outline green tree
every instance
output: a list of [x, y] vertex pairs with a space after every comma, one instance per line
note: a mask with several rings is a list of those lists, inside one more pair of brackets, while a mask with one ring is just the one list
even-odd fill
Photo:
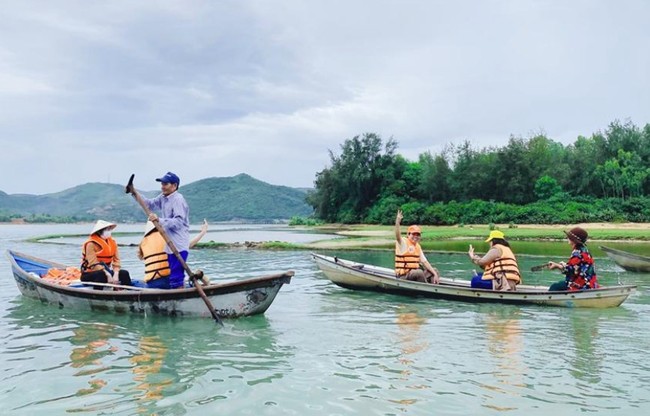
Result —
[[450, 183], [452, 171], [445, 155], [446, 151], [441, 154], [433, 156], [429, 151], [419, 155], [419, 164], [421, 167], [418, 194], [423, 201], [430, 203], [438, 201], [448, 201], [450, 197]]
[[601, 183], [605, 196], [614, 196], [623, 199], [635, 196], [639, 196], [643, 194], [644, 185], [650, 174], [650, 168], [646, 167], [638, 154], [632, 152], [619, 149], [616, 158], [609, 159], [601, 166], [597, 167], [595, 174]]
[[535, 184], [535, 188], [534, 192], [538, 200], [543, 200], [548, 199], [562, 192], [562, 187], [558, 184], [557, 180], [547, 175], [544, 175], [537, 180]]
[[316, 216], [330, 222], [343, 222], [348, 223], [364, 221], [371, 208], [379, 198], [383, 189], [395, 180], [395, 166], [397, 142], [391, 138], [385, 144], [379, 135], [372, 133], [365, 133], [362, 137], [356, 136], [345, 141], [341, 147], [341, 154], [337, 156], [330, 150], [330, 157], [332, 166], [318, 173], [315, 182], [315, 189], [308, 197], [307, 202], [314, 207]]
[[473, 199], [483, 199], [488, 200], [494, 198], [493, 191], [494, 187], [493, 172], [496, 158], [494, 154], [487, 149], [480, 151], [474, 149], [469, 141], [465, 141], [461, 145], [453, 147], [453, 172], [450, 179], [450, 188], [451, 194], [448, 200], [452, 200], [467, 201]]

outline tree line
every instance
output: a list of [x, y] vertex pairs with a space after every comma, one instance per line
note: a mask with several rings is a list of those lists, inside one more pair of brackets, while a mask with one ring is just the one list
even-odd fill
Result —
[[314, 209], [314, 217], [327, 222], [391, 224], [396, 211], [401, 206], [408, 221], [436, 225], [483, 223], [562, 223], [628, 221], [647, 222], [650, 218], [650, 123], [641, 128], [630, 122], [613, 121], [607, 128], [588, 137], [580, 136], [573, 143], [566, 146], [539, 133], [528, 138], [511, 136], [506, 146], [477, 149], [467, 140], [457, 145], [448, 145], [438, 155], [427, 152], [420, 154], [417, 161], [410, 161], [397, 153], [398, 143], [392, 138], [385, 141], [376, 133], [368, 133], [345, 140], [339, 154], [329, 151], [331, 166], [317, 173], [314, 190], [308, 194], [307, 201]]

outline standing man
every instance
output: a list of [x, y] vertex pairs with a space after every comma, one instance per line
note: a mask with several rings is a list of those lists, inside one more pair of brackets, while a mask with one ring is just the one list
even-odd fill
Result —
[[[400, 230], [400, 225], [403, 218], [402, 210], [398, 210], [396, 218], [395, 227], [396, 246], [395, 253], [395, 269], [397, 278], [428, 283], [439, 284], [439, 275], [438, 270], [431, 266], [424, 254], [419, 243], [421, 236], [421, 230], [419, 226], [415, 225], [409, 226], [407, 232], [407, 238], [402, 238]], [[423, 266], [425, 270], [420, 267]]]
[[[189, 243], [189, 208], [184, 198], [178, 191], [180, 180], [178, 176], [172, 172], [168, 172], [155, 180], [161, 183], [161, 194], [153, 199], [141, 198], [151, 211], [160, 210], [160, 216], [152, 212], [147, 220], [153, 222], [158, 221], [182, 257], [186, 261], [188, 257]], [[168, 276], [152, 279], [146, 285], [151, 288], [173, 289], [183, 287], [184, 281], [184, 270], [182, 265], [169, 247], [165, 243], [165, 251], [167, 255], [170, 272]]]

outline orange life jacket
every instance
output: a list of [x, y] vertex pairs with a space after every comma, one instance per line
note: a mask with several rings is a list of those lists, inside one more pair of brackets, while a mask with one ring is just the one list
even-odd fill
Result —
[[[112, 264], [115, 254], [117, 251], [117, 244], [114, 239], [109, 237], [106, 241], [96, 234], [92, 234], [82, 247], [82, 258], [81, 271], [84, 272], [90, 271], [102, 261], [108, 268]], [[100, 246], [100, 251], [96, 253], [98, 263], [89, 265], [86, 256], [87, 245], [93, 243], [94, 243]]]
[[170, 267], [167, 254], [164, 250], [166, 244], [160, 232], [154, 231], [145, 236], [140, 244], [140, 248], [142, 252], [145, 265], [145, 274], [144, 281], [147, 282], [162, 277], [170, 276]]
[[47, 273], [41, 277], [46, 280], [51, 281], [56, 284], [64, 286], [70, 285], [74, 281], [80, 280], [81, 272], [79, 269], [72, 267], [68, 267], [65, 269], [59, 269], [53, 268], [49, 269]]
[[519, 271], [518, 264], [513, 252], [509, 247], [499, 244], [492, 246], [501, 249], [501, 257], [490, 264], [486, 266], [481, 280], [492, 280], [496, 278], [495, 274], [501, 274], [501, 277], [505, 276], [507, 280], [515, 281], [517, 284], [521, 282], [521, 276]]
[[401, 276], [406, 275], [409, 271], [419, 269], [420, 267], [420, 258], [422, 251], [419, 243], [413, 243], [410, 239], [406, 238], [405, 239], [407, 247], [403, 253], [401, 250], [401, 245], [396, 242], [395, 255], [395, 271], [397, 276]]

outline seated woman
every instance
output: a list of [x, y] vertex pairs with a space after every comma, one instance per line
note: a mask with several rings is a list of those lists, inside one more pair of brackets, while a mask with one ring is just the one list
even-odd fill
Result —
[[549, 287], [549, 291], [572, 291], [593, 289], [598, 288], [597, 276], [595, 270], [594, 261], [586, 246], [588, 235], [587, 231], [579, 227], [575, 227], [565, 233], [572, 247], [572, 251], [571, 256], [568, 261], [559, 263], [549, 262], [548, 266], [550, 270], [557, 269], [561, 271], [565, 276], [564, 280], [554, 283]]
[[131, 279], [128, 271], [121, 269], [121, 265], [118, 247], [116, 242], [111, 236], [112, 231], [116, 226], [116, 224], [101, 220], [98, 220], [93, 229], [88, 239], [82, 246], [82, 254], [81, 275], [80, 280], [83, 282], [94, 282], [127, 285], [132, 285]]
[[163, 237], [156, 228], [153, 222], [147, 221], [145, 228], [145, 233], [141, 242], [139, 245], [137, 255], [140, 260], [144, 261], [145, 265], [145, 275], [144, 280], [148, 288], [169, 289], [169, 276], [171, 272], [167, 254], [165, 251], [165, 241]]
[[490, 243], [491, 249], [482, 257], [475, 254], [472, 244], [469, 249], [468, 254], [472, 262], [480, 266], [484, 271], [473, 278], [471, 282], [471, 287], [475, 288], [496, 290], [503, 291], [512, 291], [516, 290], [516, 285], [521, 282], [521, 276], [516, 258], [504, 236], [503, 232], [496, 230], [490, 232], [489, 236], [485, 241]]
[[[145, 232], [142, 240], [139, 245], [137, 254], [138, 258], [145, 263], [145, 275], [144, 280], [146, 288], [166, 289], [170, 289], [170, 278], [171, 270], [167, 254], [165, 250], [166, 243], [163, 237], [156, 228], [153, 222], [147, 221], [145, 228]], [[189, 247], [193, 248], [207, 232], [208, 228], [207, 220], [204, 219], [200, 232], [197, 236], [190, 241]], [[208, 284], [209, 280], [206, 275], [202, 277], [203, 285]], [[192, 287], [192, 281], [187, 284]]]

